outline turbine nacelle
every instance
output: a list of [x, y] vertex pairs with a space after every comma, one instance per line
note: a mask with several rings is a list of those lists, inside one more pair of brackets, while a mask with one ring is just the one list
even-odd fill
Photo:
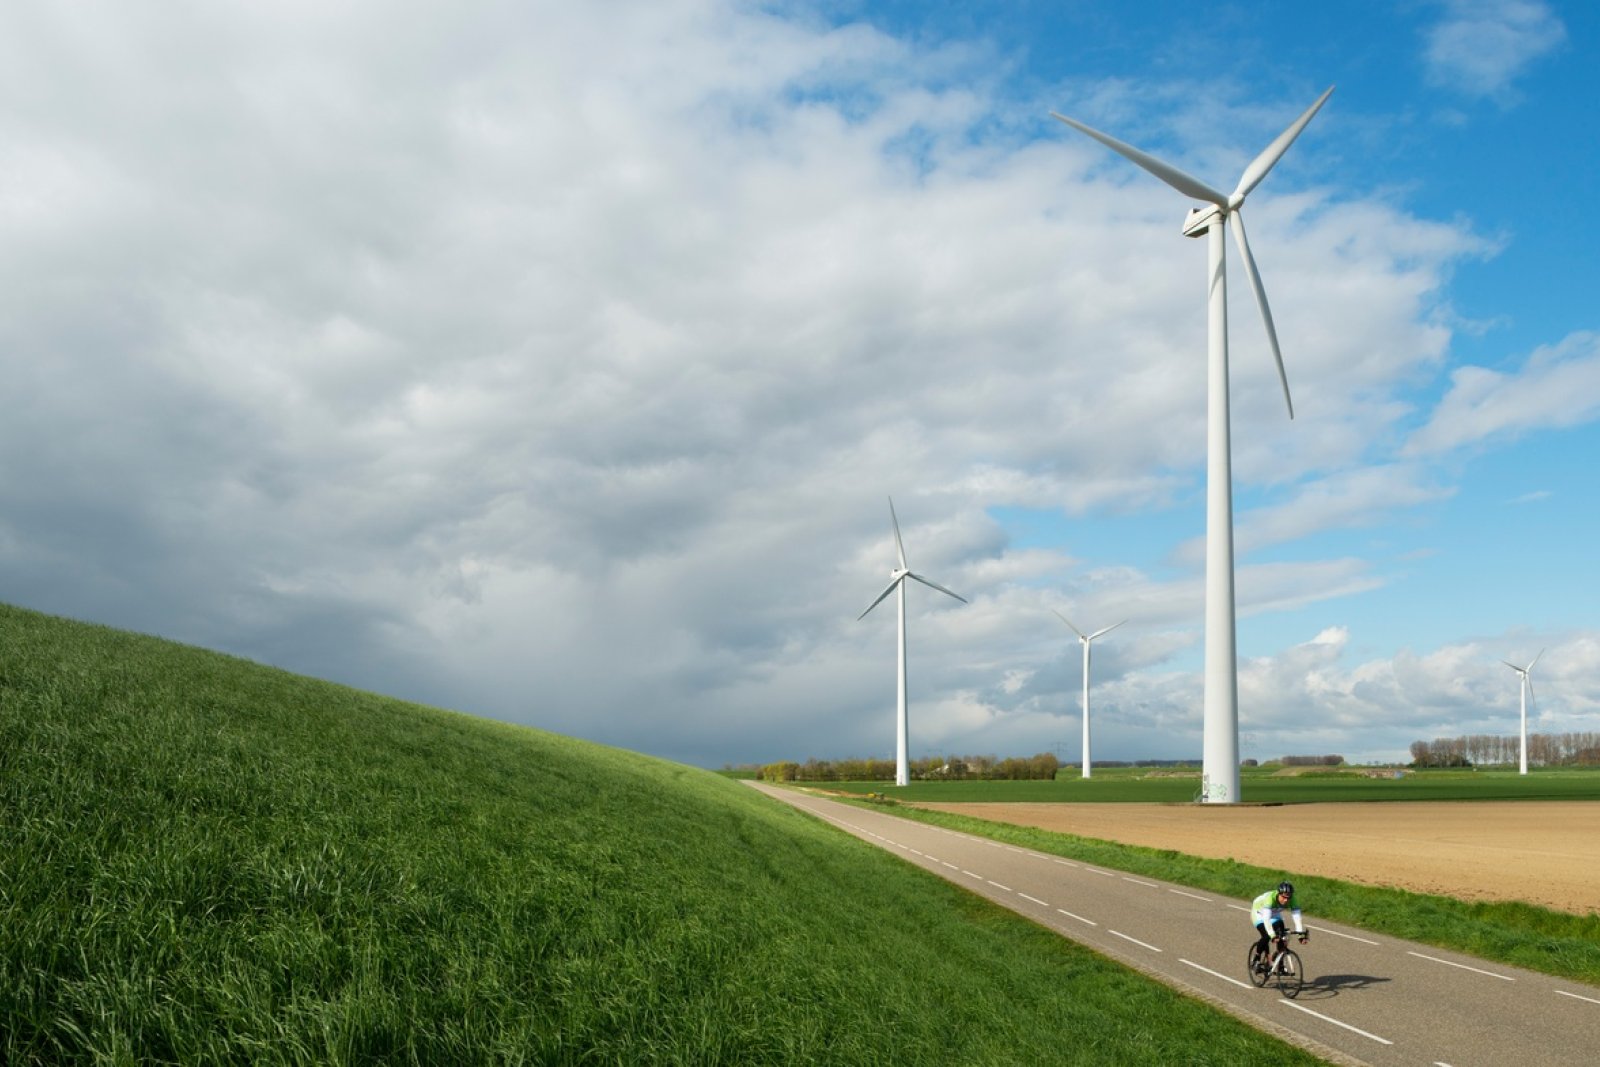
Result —
[[1184, 236], [1195, 238], [1206, 236], [1213, 224], [1226, 221], [1224, 210], [1213, 204], [1191, 209], [1186, 218], [1181, 232]]

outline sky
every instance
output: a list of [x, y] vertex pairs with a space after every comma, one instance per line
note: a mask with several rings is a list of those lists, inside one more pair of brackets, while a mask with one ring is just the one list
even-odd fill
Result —
[[895, 755], [895, 633], [892, 599], [858, 621], [895, 566], [891, 497], [910, 566], [968, 601], [913, 585], [908, 595], [911, 756], [1080, 754], [1081, 647], [1056, 612], [1088, 631], [1127, 620], [1093, 646], [1094, 757], [1196, 759], [1201, 751], [1205, 502], [1205, 244], [1180, 234], [1191, 201], [1049, 114], [1066, 113], [1223, 188], [1330, 84], [1334, 95], [1250, 197], [1245, 213], [1295, 401], [1291, 421], [1237, 251], [1229, 245], [1240, 755], [1404, 759], [1413, 740], [1518, 730], [1518, 665], [1537, 656], [1530, 732], [1600, 730], [1600, 608], [1594, 554], [1600, 421], [1600, 264], [1591, 233], [1600, 155], [1600, 7], [1530, 0], [1275, 4], [645, 0], [99, 3], [0, 6], [0, 601], [161, 636], [353, 686], [701, 766]]

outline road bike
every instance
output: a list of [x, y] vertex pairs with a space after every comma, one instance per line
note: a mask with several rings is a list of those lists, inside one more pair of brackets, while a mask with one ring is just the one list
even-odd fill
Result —
[[1280, 991], [1290, 999], [1297, 997], [1303, 984], [1304, 972], [1300, 958], [1287, 944], [1288, 930], [1273, 939], [1270, 959], [1263, 959], [1259, 951], [1259, 940], [1252, 940], [1247, 957], [1247, 969], [1254, 986], [1263, 987], [1270, 981], [1275, 981]]

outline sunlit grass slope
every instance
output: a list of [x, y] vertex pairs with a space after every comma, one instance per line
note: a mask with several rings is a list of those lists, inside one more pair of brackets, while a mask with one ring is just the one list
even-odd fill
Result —
[[405, 704], [180, 645], [0, 607], [0, 1062], [245, 1063], [1293, 1063], [1309, 1059], [718, 775], [531, 730]]

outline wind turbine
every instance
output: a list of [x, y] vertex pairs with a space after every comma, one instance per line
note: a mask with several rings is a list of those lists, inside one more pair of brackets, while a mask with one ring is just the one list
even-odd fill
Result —
[[1521, 695], [1521, 724], [1519, 758], [1519, 774], [1524, 775], [1528, 774], [1527, 751], [1527, 709], [1528, 699], [1531, 692], [1531, 671], [1542, 655], [1542, 649], [1526, 667], [1520, 667], [1508, 661], [1501, 661], [1519, 675]]
[[1245, 169], [1233, 194], [1226, 195], [1177, 168], [1071, 118], [1052, 112], [1052, 116], [1108, 146], [1183, 194], [1209, 205], [1191, 210], [1181, 232], [1190, 237], [1208, 236], [1208, 405], [1205, 666], [1202, 803], [1235, 803], [1239, 800], [1238, 715], [1228, 367], [1228, 347], [1224, 232], [1230, 219], [1234, 222], [1234, 235], [1263, 321], [1292, 420], [1293, 410], [1285, 369], [1266, 295], [1246, 238], [1241, 206], [1333, 92], [1331, 86]]
[[858, 618], [862, 619], [892, 592], [898, 591], [898, 711], [896, 783], [899, 787], [909, 785], [907, 680], [905, 586], [906, 579], [913, 579], [965, 603], [965, 599], [952, 591], [908, 569], [897, 519], [890, 497], [889, 504], [897, 554], [898, 565], [891, 573], [891, 582]]
[[1054, 613], [1078, 636], [1083, 648], [1082, 731], [1082, 758], [1081, 777], [1086, 779], [1092, 777], [1092, 764], [1090, 752], [1090, 687], [1089, 683], [1090, 671], [1091, 645], [1094, 640], [1110, 632], [1127, 621], [1125, 620], [1087, 635], [1067, 619], [1059, 612]]

